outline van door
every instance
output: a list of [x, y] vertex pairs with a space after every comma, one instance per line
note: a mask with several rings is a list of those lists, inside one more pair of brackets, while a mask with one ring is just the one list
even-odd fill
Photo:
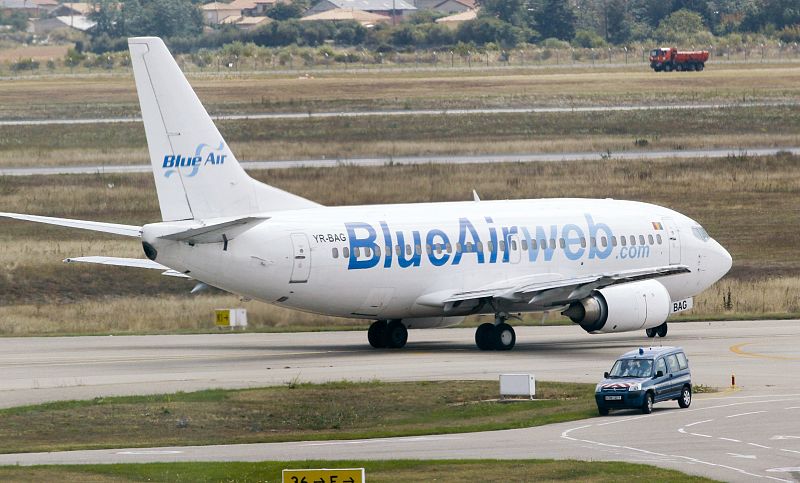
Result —
[[293, 248], [293, 265], [290, 279], [290, 283], [307, 283], [310, 273], [311, 258], [310, 257], [310, 248], [307, 236], [302, 233], [294, 233], [290, 235]]
[[654, 375], [661, 371], [663, 376], [655, 378], [654, 391], [655, 401], [660, 401], [666, 399], [669, 391], [669, 382], [666, 365], [663, 357], [657, 359], [654, 371]]

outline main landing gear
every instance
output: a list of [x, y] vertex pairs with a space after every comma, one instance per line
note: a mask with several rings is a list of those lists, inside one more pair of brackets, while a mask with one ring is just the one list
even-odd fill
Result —
[[656, 327], [646, 329], [646, 334], [649, 338], [653, 338], [657, 336], [662, 338], [666, 336], [668, 329], [667, 322], [665, 322], [660, 325]]
[[408, 333], [407, 329], [399, 319], [389, 321], [385, 320], [379, 320], [370, 325], [368, 332], [368, 339], [371, 346], [375, 348], [401, 348], [405, 346], [408, 337]]
[[477, 347], [482, 350], [499, 350], [503, 351], [512, 349], [516, 341], [516, 336], [513, 327], [506, 323], [509, 314], [501, 313], [496, 315], [495, 324], [489, 323], [481, 324], [477, 329], [475, 335], [475, 339]]

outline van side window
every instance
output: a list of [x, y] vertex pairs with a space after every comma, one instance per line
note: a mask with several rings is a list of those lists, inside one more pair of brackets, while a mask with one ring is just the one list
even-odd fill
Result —
[[662, 372], [662, 375], [667, 373], [666, 370], [666, 366], [665, 362], [663, 358], [659, 358], [656, 363], [655, 370], [656, 374], [659, 370]]
[[676, 355], [675, 354], [671, 354], [673, 355], [666, 356], [666, 360], [669, 372], [671, 373], [678, 372], [679, 370], [679, 366]]
[[684, 353], [680, 352], [676, 354], [679, 368], [684, 371], [688, 366], [688, 362], [686, 357]]

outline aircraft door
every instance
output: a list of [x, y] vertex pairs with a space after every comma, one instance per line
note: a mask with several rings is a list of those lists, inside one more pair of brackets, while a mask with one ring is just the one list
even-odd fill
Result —
[[520, 238], [519, 234], [515, 233], [511, 233], [507, 238], [507, 243], [506, 250], [508, 251], [509, 261], [510, 263], [515, 264], [519, 263], [521, 259], [522, 247], [521, 248]]
[[311, 262], [310, 255], [310, 247], [307, 236], [302, 233], [292, 233], [291, 238], [293, 249], [293, 262], [292, 271], [290, 279], [290, 283], [306, 283], [309, 279]]
[[678, 229], [672, 219], [668, 218], [664, 218], [663, 220], [667, 232], [669, 244], [669, 263], [672, 265], [676, 265], [681, 263], [681, 251], [680, 234]]

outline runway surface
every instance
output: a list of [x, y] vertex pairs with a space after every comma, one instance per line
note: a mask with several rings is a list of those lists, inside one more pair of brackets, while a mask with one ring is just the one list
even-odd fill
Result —
[[[236, 114], [214, 115], [210, 117], [215, 120], [229, 120], [298, 119], [325, 118], [403, 116], [443, 116], [454, 115], [499, 114], [565, 113], [574, 112], [612, 112], [678, 110], [700, 110], [728, 108], [772, 107], [785, 106], [796, 106], [800, 104], [795, 102], [736, 102], [734, 103], [707, 103], [656, 105], [600, 106], [542, 107], [518, 108], [499, 108], [407, 110], [349, 111], [317, 112], [271, 113]], [[141, 117], [115, 117], [113, 118], [92, 118], [8, 120], [0, 120], [0, 126], [19, 126], [105, 124], [142, 122]]]
[[[242, 167], [248, 170], [301, 168], [331, 168], [343, 166], [361, 166], [366, 167], [394, 165], [435, 164], [472, 164], [553, 162], [615, 160], [633, 160], [709, 158], [721, 158], [746, 155], [753, 156], [761, 156], [774, 155], [779, 152], [788, 152], [796, 155], [800, 153], [800, 147], [783, 147], [779, 148], [737, 148], [702, 150], [676, 150], [605, 152], [541, 153], [535, 154], [497, 154], [466, 156], [421, 156], [332, 159], [319, 159], [268, 161], [241, 161]], [[8, 168], [0, 169], [0, 176], [62, 175], [67, 174], [105, 174], [148, 173], [153, 170], [150, 164], [144, 165], [61, 166], [26, 168]]]
[[651, 340], [640, 334], [589, 335], [576, 327], [519, 327], [517, 348], [507, 353], [481, 352], [474, 348], [473, 329], [411, 331], [406, 350], [370, 350], [363, 332], [111, 337], [25, 338], [0, 338], [0, 406], [10, 406], [44, 401], [114, 395], [155, 393], [218, 387], [249, 387], [300, 381], [361, 380], [403, 380], [496, 379], [501, 372], [531, 372], [540, 380], [596, 382], [618, 354], [641, 345], [665, 343], [684, 347], [692, 365], [694, 383], [726, 388], [735, 372], [738, 389], [697, 396], [690, 410], [680, 410], [674, 402], [657, 404], [655, 413], [646, 417], [633, 411], [613, 413], [608, 417], [512, 431], [373, 440], [85, 451], [38, 454], [0, 455], [0, 464], [90, 463], [165, 461], [368, 458], [568, 458], [642, 462], [730, 481], [776, 480], [793, 482], [800, 474], [800, 321], [750, 321], [670, 324], [668, 338]]

